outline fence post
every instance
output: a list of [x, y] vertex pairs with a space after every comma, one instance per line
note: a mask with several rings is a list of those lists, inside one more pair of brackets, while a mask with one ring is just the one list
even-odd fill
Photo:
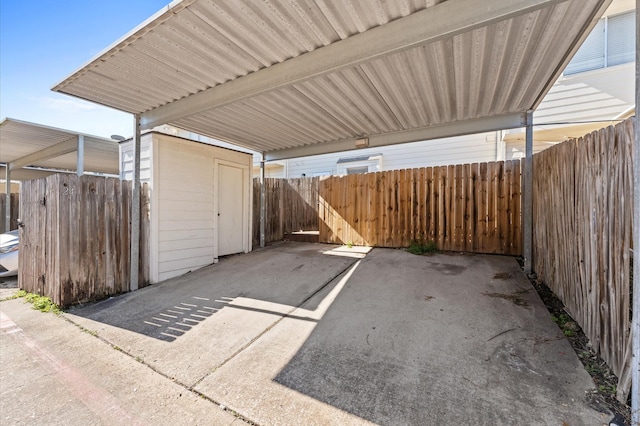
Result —
[[260, 247], [263, 248], [265, 247], [265, 213], [266, 207], [265, 198], [265, 157], [264, 152], [261, 157], [260, 164]]
[[5, 178], [6, 188], [5, 195], [6, 199], [5, 212], [5, 216], [4, 220], [5, 224], [5, 232], [9, 232], [11, 229], [11, 179], [11, 171], [10, 173], [11, 163], [7, 162], [5, 166]]
[[134, 135], [133, 139], [134, 149], [133, 179], [132, 190], [131, 213], [130, 256], [130, 279], [129, 290], [134, 291], [138, 289], [139, 271], [139, 252], [140, 230], [140, 152], [141, 138], [140, 115], [134, 114]]
[[640, 47], [640, 4], [640, 0], [636, 0], [636, 44], [635, 67], [635, 132], [633, 155], [633, 190], [634, 198], [632, 231], [633, 229], [633, 263], [634, 271], [633, 284], [632, 317], [631, 332], [633, 341], [632, 345], [631, 370], [632, 374], [631, 399], [631, 424], [640, 424], [640, 136], [638, 114], [640, 106]]
[[532, 271], [532, 244], [533, 230], [532, 226], [533, 212], [533, 172], [532, 168], [533, 140], [533, 111], [527, 111], [526, 116], [526, 141], [524, 173], [523, 210], [523, 244], [524, 272], [529, 275]]
[[77, 137], [77, 155], [76, 172], [77, 176], [82, 176], [84, 173], [85, 148], [84, 135], [79, 134]]

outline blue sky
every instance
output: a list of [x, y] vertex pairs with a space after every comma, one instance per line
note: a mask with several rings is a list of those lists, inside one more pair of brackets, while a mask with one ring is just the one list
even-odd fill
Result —
[[50, 91], [51, 87], [72, 73], [122, 36], [169, 3], [170, 0], [39, 0], [34, 1], [16, 0], [0, 0], [0, 119], [8, 117], [105, 137], [115, 134], [130, 136], [132, 132], [132, 115]]

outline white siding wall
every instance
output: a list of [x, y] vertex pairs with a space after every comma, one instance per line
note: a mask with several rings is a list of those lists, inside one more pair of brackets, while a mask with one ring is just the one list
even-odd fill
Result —
[[487, 133], [450, 138], [373, 148], [360, 149], [346, 152], [291, 159], [287, 161], [284, 171], [287, 177], [313, 176], [339, 173], [337, 161], [341, 158], [357, 157], [376, 154], [382, 154], [380, 171], [466, 163], [495, 161], [499, 154], [496, 141], [496, 132]]
[[[286, 178], [286, 160], [276, 162], [268, 163], [265, 169], [265, 177], [270, 178]], [[253, 177], [260, 177], [260, 155], [253, 155]]]
[[[120, 179], [125, 180], [133, 180], [133, 142], [130, 140], [120, 143], [119, 147], [120, 153]], [[141, 143], [141, 150], [140, 154], [141, 158], [140, 163], [140, 178], [142, 183], [150, 183], [151, 177], [151, 162], [152, 158], [151, 149], [151, 135], [143, 135]]]
[[[505, 160], [512, 160], [521, 159], [525, 158], [525, 153], [526, 145], [524, 141], [517, 141], [513, 142], [506, 142], [506, 153]], [[543, 142], [539, 142], [535, 141], [533, 147], [533, 152], [534, 154], [544, 150], [556, 144], [557, 143]]]
[[567, 122], [598, 120], [611, 120], [626, 110], [634, 104], [633, 84], [635, 73], [635, 63], [628, 63], [615, 66], [561, 77], [554, 85], [534, 114], [534, 123]]
[[214, 188], [213, 157], [207, 148], [200, 144], [180, 140], [162, 135], [154, 135], [154, 151], [158, 162], [154, 166], [154, 175], [155, 189], [154, 200], [157, 204], [151, 208], [157, 222], [157, 280], [162, 281], [197, 269], [212, 263], [214, 259]]
[[[586, 122], [599, 121], [604, 123], [593, 123], [593, 130], [608, 125], [608, 120], [614, 120], [634, 106], [635, 101], [634, 96], [635, 62], [561, 76], [543, 100], [534, 113], [534, 139], [538, 130], [544, 130], [575, 125]], [[633, 10], [635, 3], [631, 0], [614, 0], [605, 15], [613, 16]], [[506, 159], [524, 158], [525, 145], [523, 140], [518, 142], [506, 142]], [[535, 141], [534, 146], [534, 154], [554, 144], [549, 142]], [[597, 48], [587, 44], [597, 42], [596, 38], [588, 38], [580, 49], [593, 50]], [[523, 133], [523, 130], [513, 130], [508, 133]], [[545, 125], [548, 123], [568, 123], [555, 125]], [[571, 130], [567, 132], [575, 137], [575, 131]], [[602, 25], [595, 31], [602, 31]]]
[[[151, 185], [150, 226], [150, 277], [152, 282], [159, 282], [200, 268], [214, 262], [215, 251], [214, 244], [214, 217], [216, 213], [214, 193], [214, 161], [219, 159], [251, 167], [251, 155], [181, 139], [167, 135], [154, 133], [143, 135], [141, 147], [141, 180]], [[121, 143], [121, 178], [131, 180], [133, 164], [132, 142]], [[248, 183], [245, 194], [238, 194], [239, 197], [247, 196], [251, 191]], [[251, 220], [246, 225], [251, 227]], [[248, 208], [252, 205], [249, 199]], [[251, 228], [247, 233], [251, 236]]]

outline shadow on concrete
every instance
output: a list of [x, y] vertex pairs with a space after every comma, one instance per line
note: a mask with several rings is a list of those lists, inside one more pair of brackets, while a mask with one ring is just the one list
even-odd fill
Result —
[[[69, 312], [76, 316], [134, 332], [163, 341], [171, 343], [224, 310], [241, 310], [262, 314], [271, 321], [291, 313], [305, 302], [313, 307], [314, 301], [312, 297], [367, 252], [356, 247], [350, 250], [324, 245], [305, 245], [285, 243], [246, 255], [239, 255], [223, 258], [219, 263], [162, 283], [144, 288], [137, 291], [108, 299], [91, 305], [75, 307]], [[217, 327], [215, 321], [210, 327]]]
[[362, 424], [363, 420], [379, 424], [593, 424], [598, 420], [584, 403], [585, 392], [594, 385], [567, 341], [549, 317], [548, 312], [513, 258], [499, 256], [455, 255], [414, 256], [402, 250], [377, 249], [365, 256], [349, 248], [315, 244], [285, 243], [249, 254], [230, 257], [213, 266], [164, 283], [71, 311], [72, 320], [169, 377], [224, 405], [257, 424]]
[[205, 320], [228, 304], [228, 302], [217, 301], [212, 301], [208, 299], [194, 296], [191, 300], [184, 302], [180, 302], [153, 315], [142, 321], [149, 328], [145, 330], [138, 329], [137, 332], [142, 332], [146, 335], [170, 342], [183, 335], [196, 325]]

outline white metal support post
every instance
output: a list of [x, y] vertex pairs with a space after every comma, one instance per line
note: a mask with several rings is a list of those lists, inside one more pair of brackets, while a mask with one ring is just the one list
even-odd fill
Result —
[[526, 115], [526, 145], [524, 171], [523, 194], [523, 244], [524, 272], [529, 275], [532, 271], [532, 245], [533, 229], [532, 225], [533, 215], [533, 172], [532, 168], [533, 140], [533, 111], [528, 111]]
[[632, 351], [631, 366], [632, 378], [631, 401], [631, 425], [640, 425], [640, 133], [638, 115], [640, 108], [640, 0], [636, 0], [636, 46], [635, 69], [635, 134], [633, 154], [633, 196], [634, 200], [633, 225], [633, 269], [634, 273], [633, 280], [633, 295], [632, 306], [633, 312], [631, 329], [632, 343]]
[[77, 172], [77, 176], [81, 176], [84, 174], [84, 170], [85, 144], [84, 135], [77, 135], [77, 167], [76, 165]]
[[5, 224], [5, 232], [10, 231], [11, 219], [11, 164], [7, 162], [5, 169], [5, 175], [6, 189], [5, 193], [6, 199], [6, 205], [4, 222]]
[[136, 114], [134, 117], [134, 132], [133, 143], [134, 153], [133, 176], [131, 207], [131, 236], [130, 240], [131, 244], [130, 253], [130, 291], [134, 291], [138, 289], [139, 273], [140, 241], [140, 153], [141, 137], [140, 116]]
[[260, 247], [263, 248], [265, 247], [265, 236], [266, 222], [265, 224], [266, 216], [266, 205], [265, 182], [265, 155], [263, 152], [261, 156], [260, 167]]

